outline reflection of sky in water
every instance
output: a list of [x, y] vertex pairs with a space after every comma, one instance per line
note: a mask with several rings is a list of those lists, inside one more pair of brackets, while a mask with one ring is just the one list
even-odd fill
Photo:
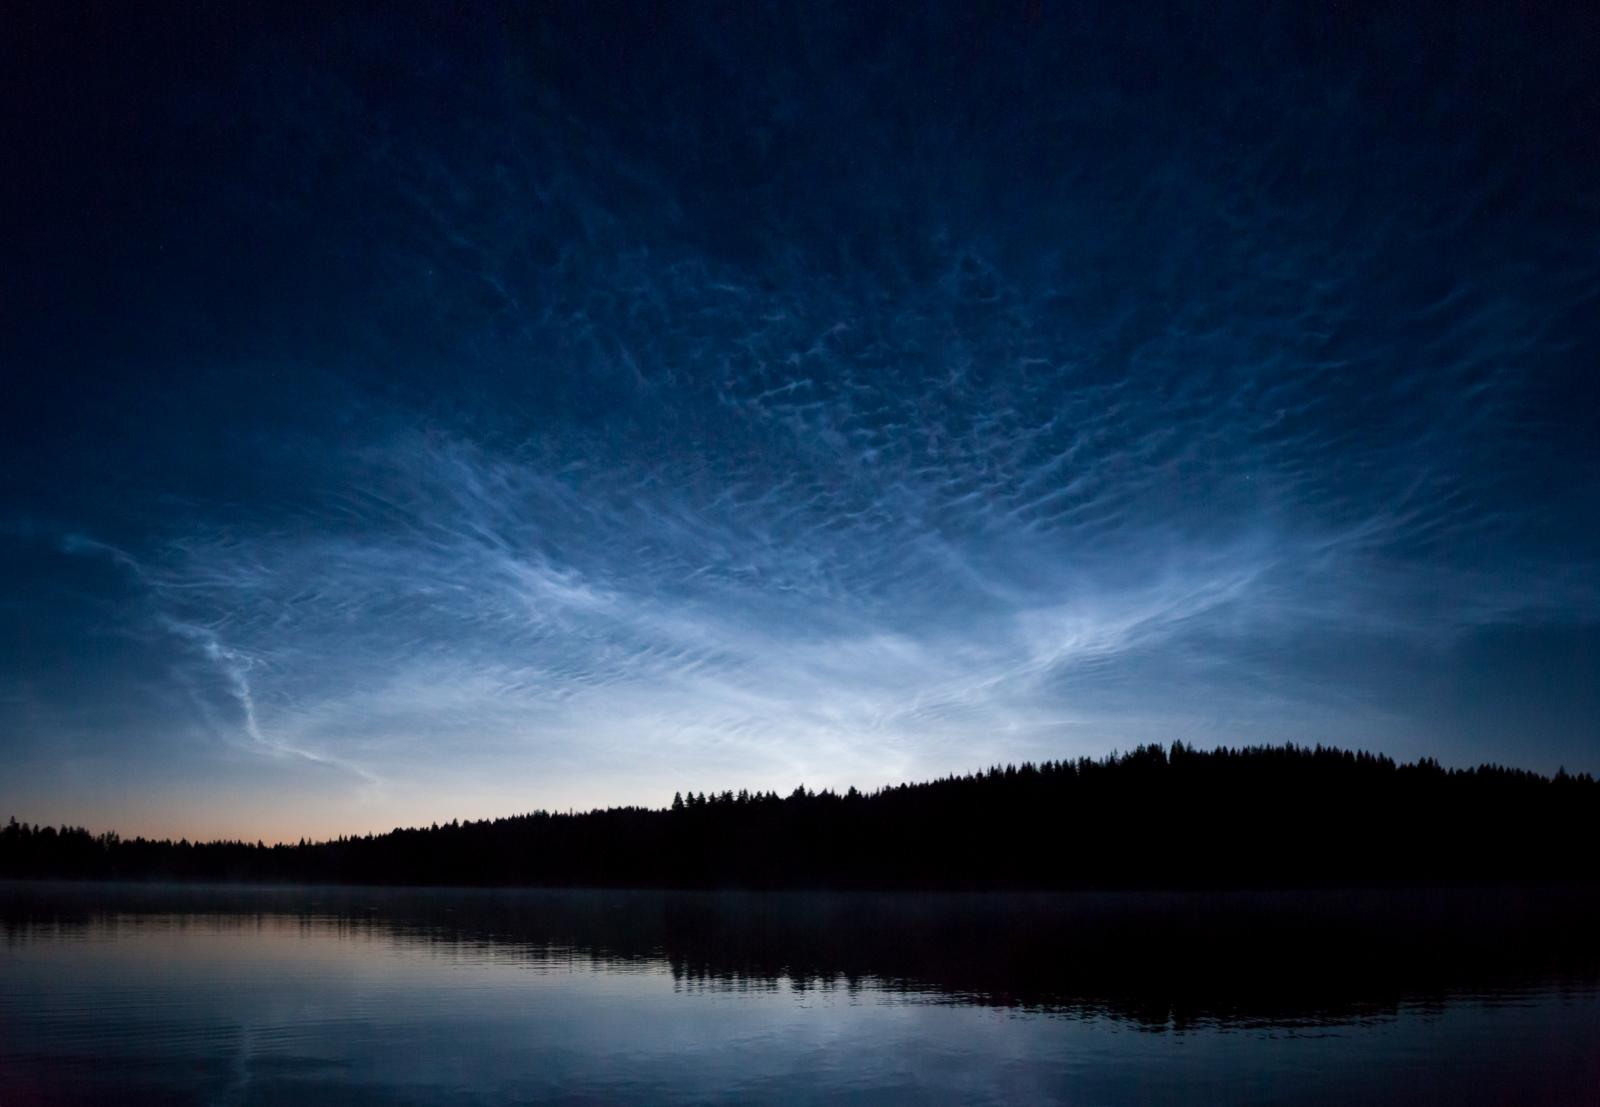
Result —
[[1310, 6], [1125, 16], [1059, 4], [974, 21], [947, 7], [833, 10], [746, 4], [725, 20], [673, 5], [647, 19], [578, 5], [527, 21], [474, 5], [444, 21], [373, 15], [310, 30], [276, 18], [106, 29], [114, 54], [41, 28], [18, 87], [73, 90], [18, 116], [23, 224], [5, 236], [7, 404], [0, 405], [0, 811], [133, 831], [294, 837], [568, 805], [667, 801], [675, 789], [870, 785], [1025, 758], [1095, 754], [1141, 741], [1331, 741], [1444, 759], [1600, 770], [1600, 461], [1593, 430], [1600, 267], [1592, 39], [1558, 11], [1337, 13]]
[[0, 961], [0, 1080], [28, 1103], [28, 1095], [207, 1102], [479, 1102], [514, 1100], [631, 1103], [727, 1101], [862, 1102], [1532, 1102], [1548, 1091], [1559, 1099], [1600, 1080], [1600, 1004], [1593, 989], [1550, 985], [1404, 1002], [1380, 1015], [1326, 1022], [1242, 1022], [1163, 1032], [1110, 1016], [966, 1004], [886, 988], [875, 980], [685, 979], [659, 957], [608, 958], [564, 947], [499, 942], [349, 917], [110, 914], [84, 927], [45, 921], [11, 928]]

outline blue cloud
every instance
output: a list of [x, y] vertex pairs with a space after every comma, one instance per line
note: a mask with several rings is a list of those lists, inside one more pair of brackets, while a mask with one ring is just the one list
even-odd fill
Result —
[[[1600, 467], [1589, 421], [1597, 264], [1572, 90], [1594, 78], [1542, 25], [1486, 36], [1460, 59], [1379, 21], [1354, 42], [1281, 19], [1205, 47], [1151, 27], [995, 26], [965, 54], [942, 13], [883, 28], [868, 13], [813, 27], [772, 9], [725, 28], [687, 17], [650, 30], [621, 21], [603, 52], [579, 47], [588, 14], [556, 11], [549, 26], [423, 33], [399, 15], [365, 22], [335, 45], [304, 29], [243, 28], [191, 88], [122, 60], [152, 90], [152, 122], [114, 148], [60, 154], [117, 170], [100, 261], [82, 244], [36, 260], [40, 281], [75, 297], [29, 314], [11, 353], [21, 402], [7, 415], [2, 739], [27, 765], [0, 793], [30, 817], [116, 815], [133, 828], [184, 815], [242, 834], [280, 799], [311, 828], [348, 829], [532, 806], [659, 800], [676, 788], [860, 784], [1153, 740], [1320, 740], [1539, 766], [1599, 767], [1587, 668], [1557, 648], [1535, 711], [1519, 655], [1600, 626]], [[207, 155], [154, 157], [178, 134]], [[233, 796], [227, 811], [184, 794]]]

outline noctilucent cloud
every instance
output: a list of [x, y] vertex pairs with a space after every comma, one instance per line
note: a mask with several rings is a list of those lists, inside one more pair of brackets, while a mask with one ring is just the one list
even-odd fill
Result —
[[294, 838], [553, 807], [666, 802], [676, 789], [870, 786], [1010, 761], [1099, 754], [1143, 742], [1325, 742], [1445, 761], [1600, 771], [1600, 23], [1575, 5], [1498, 11], [1133, 8], [1016, 3], [979, 14], [957, 6], [557, 4], [541, 10], [249, 11], [232, 6], [20, 7], [5, 15], [0, 464], [0, 815], [152, 834]]

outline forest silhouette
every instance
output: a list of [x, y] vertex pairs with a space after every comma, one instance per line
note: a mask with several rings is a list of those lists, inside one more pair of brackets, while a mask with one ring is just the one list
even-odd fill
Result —
[[675, 796], [667, 809], [623, 807], [568, 814], [545, 812], [293, 844], [153, 840], [17, 822], [0, 829], [0, 877], [432, 885], [724, 888], [1040, 889], [1162, 887], [1294, 887], [1436, 883], [1595, 882], [1600, 789], [1589, 774], [1550, 776], [1494, 765], [1449, 770], [1430, 758], [1404, 764], [1380, 754], [1290, 745], [1202, 751], [1176, 742], [1093, 759], [1026, 763], [879, 790], [693, 793]]

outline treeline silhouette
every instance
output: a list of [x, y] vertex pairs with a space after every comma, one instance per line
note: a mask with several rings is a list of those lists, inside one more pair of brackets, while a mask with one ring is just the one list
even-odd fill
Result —
[[1169, 749], [1153, 744], [1104, 758], [1027, 763], [872, 791], [727, 792], [676, 796], [668, 809], [625, 807], [572, 814], [546, 812], [294, 844], [152, 840], [15, 822], [0, 830], [0, 877], [213, 880], [378, 884], [658, 887], [1008, 888], [1305, 886], [1480, 882], [1593, 882], [1600, 873], [1595, 851], [1600, 791], [1590, 774], [1543, 776], [1494, 765], [1448, 770], [1430, 758], [1402, 764], [1384, 755], [1291, 745], [1203, 751], [1175, 742]]

